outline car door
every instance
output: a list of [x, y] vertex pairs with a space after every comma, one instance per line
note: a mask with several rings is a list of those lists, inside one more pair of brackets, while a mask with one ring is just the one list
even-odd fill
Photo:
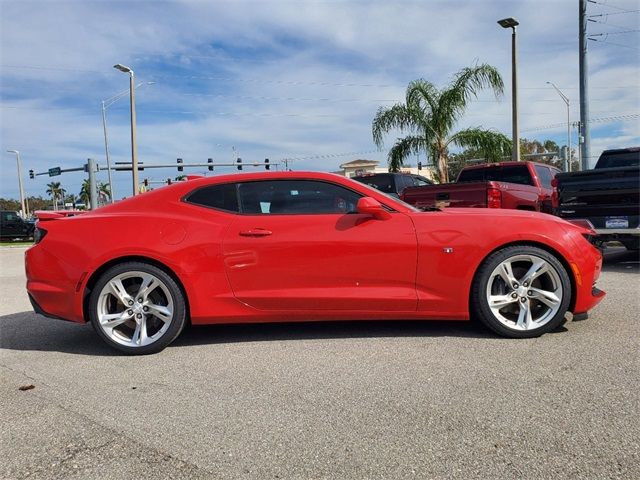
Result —
[[238, 183], [240, 213], [227, 231], [223, 244], [223, 253], [226, 271], [235, 296], [241, 301], [260, 310], [275, 311], [293, 310], [304, 311], [374, 311], [411, 312], [417, 309], [415, 282], [417, 256], [417, 241], [412, 221], [403, 213], [393, 212], [388, 220], [378, 220], [368, 215], [355, 213], [357, 201], [362, 195], [345, 187], [324, 181], [302, 180], [270, 180]]

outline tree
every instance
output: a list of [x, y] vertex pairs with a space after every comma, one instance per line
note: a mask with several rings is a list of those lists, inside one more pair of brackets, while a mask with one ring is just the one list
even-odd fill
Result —
[[61, 187], [61, 182], [52, 182], [47, 185], [46, 193], [52, 197], [54, 208], [54, 210], [57, 209], [58, 203], [58, 199], [63, 199], [66, 192], [66, 190]]
[[88, 179], [85, 179], [82, 184], [81, 189], [79, 193], [79, 197], [82, 203], [86, 205], [90, 205], [90, 183]]
[[486, 64], [462, 69], [456, 74], [452, 82], [443, 89], [439, 89], [430, 82], [423, 79], [412, 81], [408, 86], [406, 92], [406, 102], [387, 107], [380, 107], [372, 123], [372, 132], [374, 141], [378, 148], [383, 148], [383, 135], [394, 129], [411, 133], [398, 140], [388, 153], [389, 171], [397, 171], [410, 155], [424, 152], [431, 157], [437, 166], [437, 175], [442, 183], [448, 181], [449, 146], [454, 145], [463, 148], [475, 148], [482, 151], [486, 157], [495, 160], [510, 154], [511, 146], [509, 138], [498, 132], [477, 127], [465, 129], [452, 134], [453, 129], [464, 113], [468, 104], [482, 89], [490, 88], [497, 97], [502, 94], [504, 86], [501, 76], [495, 68]]

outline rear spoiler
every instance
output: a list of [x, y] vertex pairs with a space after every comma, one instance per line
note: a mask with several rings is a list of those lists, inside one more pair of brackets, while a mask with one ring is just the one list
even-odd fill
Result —
[[43, 221], [54, 220], [73, 216], [84, 213], [83, 211], [79, 210], [69, 210], [55, 211], [38, 210], [34, 214], [39, 221]]

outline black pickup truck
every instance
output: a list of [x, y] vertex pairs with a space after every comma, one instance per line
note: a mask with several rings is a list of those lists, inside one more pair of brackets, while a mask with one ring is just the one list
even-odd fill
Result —
[[598, 234], [597, 241], [602, 243], [617, 240], [630, 250], [638, 250], [640, 244], [640, 147], [608, 150], [602, 153], [594, 169], [580, 172], [557, 174], [553, 182], [554, 190], [552, 200], [555, 212], [558, 216], [569, 219], [585, 219], [590, 221]]

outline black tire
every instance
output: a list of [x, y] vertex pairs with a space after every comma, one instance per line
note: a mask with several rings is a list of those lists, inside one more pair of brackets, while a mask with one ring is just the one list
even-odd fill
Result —
[[[153, 265], [141, 262], [127, 262], [111, 267], [101, 275], [91, 292], [88, 304], [90, 321], [94, 329], [105, 342], [112, 347], [130, 355], [145, 355], [159, 352], [175, 340], [182, 331], [186, 323], [186, 302], [183, 292], [172, 277], [163, 270]], [[115, 311], [109, 314], [115, 315], [120, 314], [124, 316], [126, 312], [133, 312], [133, 308], [142, 309], [146, 302], [152, 295], [157, 295], [158, 306], [166, 308], [171, 305], [171, 317], [167, 316], [167, 321], [162, 320], [162, 316], [147, 312], [133, 315], [120, 325], [110, 328], [105, 328], [99, 319], [99, 308], [104, 309], [106, 305], [111, 305]], [[145, 296], [145, 302], [131, 306], [126, 305], [113, 293], [103, 291], [111, 281], [131, 274], [131, 278], [120, 279], [127, 293], [134, 299], [139, 293], [140, 285], [135, 285], [136, 274], [143, 274], [146, 278], [153, 277], [159, 282], [152, 292]], [[135, 332], [138, 332], [138, 340], [141, 340], [138, 324], [144, 320], [145, 334], [157, 327], [156, 334], [157, 338], [153, 339], [153, 335], [147, 337], [151, 343], [133, 346]], [[131, 343], [126, 344], [127, 332], [131, 332]], [[142, 315], [140, 320], [133, 319], [138, 315]], [[166, 305], [162, 303], [164, 298]]]
[[[564, 266], [554, 255], [538, 247], [524, 245], [506, 247], [494, 252], [481, 264], [474, 278], [470, 300], [472, 317], [477, 319], [490, 329], [502, 336], [512, 338], [532, 338], [554, 330], [564, 323], [572, 295], [570, 279]], [[529, 270], [526, 258], [543, 263], [548, 272], [534, 278], [530, 286], [525, 276]], [[501, 274], [496, 273], [505, 262], [513, 267], [513, 276], [517, 289], [508, 284]], [[497, 302], [492, 309], [489, 303], [490, 294], [492, 299], [501, 297], [505, 299], [503, 308]], [[561, 292], [553, 300], [537, 292], [546, 293]], [[525, 318], [525, 323], [528, 327], [518, 326], [521, 312]], [[539, 313], [539, 327], [534, 317]], [[547, 290], [554, 287], [553, 292]], [[527, 309], [531, 317], [526, 315]], [[552, 302], [552, 307], [546, 304]]]

